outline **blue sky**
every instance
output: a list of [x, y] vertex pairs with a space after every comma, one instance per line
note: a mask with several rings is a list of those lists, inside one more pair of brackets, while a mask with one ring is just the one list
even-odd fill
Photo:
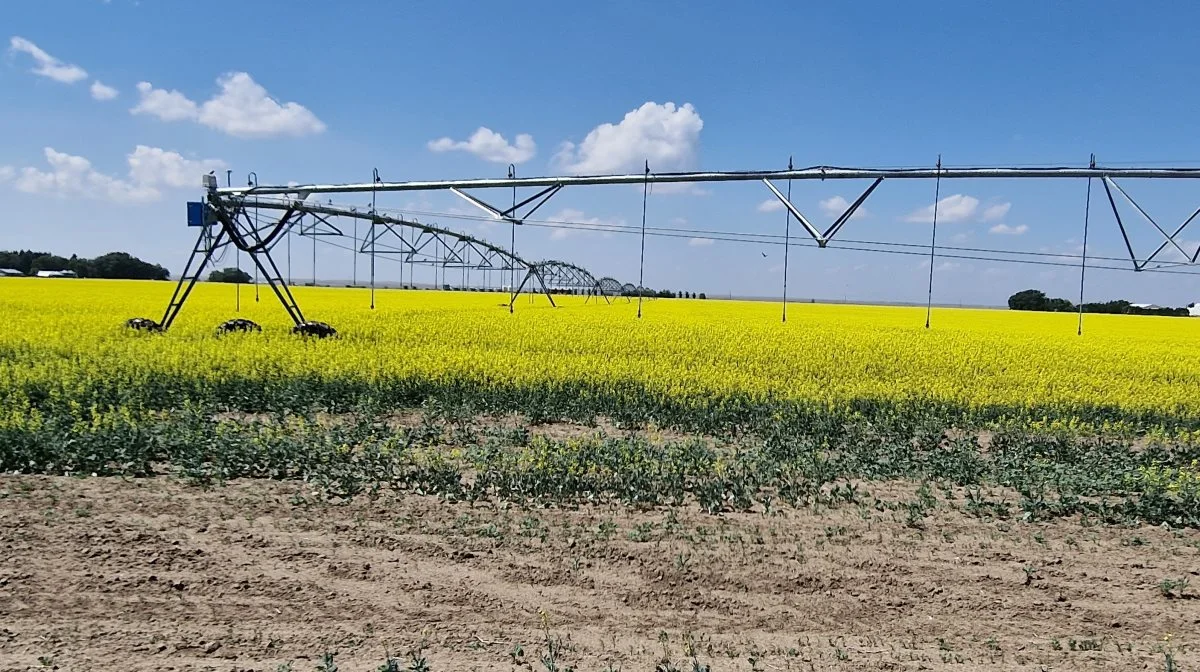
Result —
[[[0, 246], [92, 255], [121, 248], [179, 271], [192, 242], [184, 223], [184, 202], [199, 197], [199, 173], [229, 168], [239, 183], [253, 170], [261, 183], [369, 181], [373, 167], [387, 180], [502, 176], [511, 160], [525, 176], [571, 172], [637, 172], [645, 159], [653, 170], [784, 168], [791, 154], [797, 165], [931, 166], [940, 152], [948, 165], [1084, 164], [1092, 151], [1102, 164], [1200, 165], [1191, 27], [1200, 19], [1200, 6], [1150, 3], [706, 3], [251, 3], [47, 2], [5, 5], [7, 50], [0, 60], [0, 192], [6, 204]], [[938, 238], [946, 245], [1078, 254], [1086, 187], [1082, 181], [944, 181]], [[697, 235], [647, 239], [646, 285], [725, 295], [779, 295], [783, 248], [708, 240]], [[929, 262], [922, 257], [792, 248], [788, 293], [798, 298], [923, 301]], [[785, 213], [762, 206], [771, 196], [761, 184], [713, 184], [689, 191], [659, 189], [648, 202], [649, 226], [782, 234]], [[939, 258], [936, 265], [935, 302], [1001, 304], [1012, 292], [1032, 286], [1075, 299], [1078, 270]], [[563, 258], [625, 281], [637, 281], [638, 238], [528, 226], [518, 231], [517, 251], [528, 258]], [[934, 184], [885, 182], [841, 235], [848, 239], [927, 244]], [[538, 214], [551, 220], [640, 225], [640, 189], [605, 187], [565, 189]], [[1089, 275], [1088, 296], [1181, 305], [1200, 298], [1200, 276], [1098, 272]], [[448, 193], [381, 196], [380, 205], [429, 214], [419, 218], [505, 242], [508, 229], [454, 216], [472, 210]], [[1130, 182], [1122, 185], [1169, 230], [1200, 206], [1200, 191], [1189, 183]], [[839, 199], [853, 200], [866, 183], [794, 183], [792, 200], [816, 222], [828, 223]], [[1094, 185], [1090, 255], [1119, 256], [1124, 247], [1099, 185]], [[347, 279], [352, 273], [349, 254], [321, 249], [318, 276]], [[1124, 207], [1136, 249], [1144, 255], [1162, 239]], [[298, 263], [293, 275], [306, 278], [312, 269]], [[400, 273], [382, 264], [382, 277]]]

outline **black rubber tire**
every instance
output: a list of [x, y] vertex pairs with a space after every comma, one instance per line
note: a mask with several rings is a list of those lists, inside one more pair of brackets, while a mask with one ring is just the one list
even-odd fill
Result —
[[241, 318], [236, 318], [227, 321], [218, 326], [216, 330], [218, 334], [226, 334], [236, 332], [261, 332], [261, 327], [256, 323], [250, 320]]
[[164, 331], [159, 323], [149, 318], [138, 317], [129, 319], [125, 323], [125, 327], [138, 331], [151, 332], [156, 333]]
[[315, 321], [307, 321], [295, 326], [292, 331], [293, 334], [307, 337], [324, 338], [337, 337], [337, 331], [327, 323]]

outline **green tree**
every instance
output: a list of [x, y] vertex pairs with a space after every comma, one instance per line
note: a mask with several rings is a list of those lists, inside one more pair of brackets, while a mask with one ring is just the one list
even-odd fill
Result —
[[208, 279], [209, 282], [239, 283], [246, 284], [250, 283], [252, 279], [248, 273], [238, 268], [228, 267], [220, 270], [215, 270], [210, 273]]
[[69, 269], [69, 260], [60, 256], [50, 254], [46, 254], [32, 259], [30, 274], [34, 274], [40, 271], [60, 271]]
[[1054, 312], [1072, 312], [1076, 307], [1068, 300], [1060, 298], [1053, 298], [1046, 301], [1043, 310]]
[[80, 275], [86, 277], [113, 279], [167, 280], [169, 276], [167, 269], [161, 266], [145, 262], [125, 252], [112, 252], [89, 260], [85, 259], [81, 260], [73, 259], [73, 263], [79, 265], [83, 271], [72, 268]]
[[1023, 310], [1038, 311], [1046, 309], [1047, 301], [1047, 297], [1043, 291], [1032, 289], [1028, 289], [1016, 293], [1009, 297], [1008, 301], [1008, 305], [1011, 310]]

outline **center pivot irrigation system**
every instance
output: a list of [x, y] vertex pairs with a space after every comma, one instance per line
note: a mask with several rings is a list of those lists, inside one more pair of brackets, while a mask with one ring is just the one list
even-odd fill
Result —
[[[1087, 263], [1087, 241], [1093, 180], [1100, 180], [1128, 252], [1131, 268], [1099, 264], [1098, 268], [1170, 273], [1172, 267], [1196, 265], [1200, 250], [1185, 251], [1178, 236], [1200, 215], [1200, 208], [1169, 233], [1117, 183], [1117, 179], [1200, 179], [1200, 168], [1109, 168], [1096, 165], [1094, 155], [1087, 167], [943, 167], [940, 157], [935, 167], [880, 169], [821, 166], [765, 171], [651, 173], [647, 163], [644, 174], [554, 176], [518, 178], [512, 165], [506, 178], [395, 182], [382, 181], [376, 169], [371, 183], [260, 186], [252, 173], [247, 185], [219, 187], [214, 174], [203, 176], [206, 200], [188, 203], [188, 225], [199, 230], [198, 236], [161, 321], [138, 317], [128, 321], [129, 327], [161, 331], [173, 324], [204, 269], [229, 245], [247, 254], [295, 324], [294, 333], [321, 337], [337, 333], [329, 324], [307, 320], [272, 254], [281, 240], [290, 240], [291, 232], [313, 237], [314, 284], [317, 237], [351, 238], [345, 231], [354, 226], [353, 245], [341, 247], [370, 258], [371, 308], [375, 307], [375, 260], [392, 259], [414, 265], [428, 265], [441, 270], [444, 282], [451, 268], [462, 272], [462, 287], [469, 287], [471, 270], [481, 274], [488, 287], [497, 272], [510, 295], [509, 312], [523, 291], [545, 294], [553, 306], [554, 291], [575, 291], [608, 302], [612, 296], [638, 295], [640, 316], [644, 272], [647, 198], [651, 184], [760, 181], [786, 209], [783, 241], [784, 248], [783, 321], [787, 306], [787, 249], [808, 242], [790, 237], [792, 218], [819, 248], [828, 248], [854, 214], [885, 180], [934, 180], [934, 190], [926, 328], [930, 324], [934, 263], [940, 249], [943, 256], [1023, 263], [1064, 263], [1022, 259], [967, 256], [960, 252], [987, 252], [1029, 257], [1050, 256], [1036, 253], [937, 246], [937, 221], [942, 179], [1083, 179], [1088, 183], [1083, 221], [1083, 253], [1079, 257], [1081, 311]], [[529, 218], [566, 186], [642, 185], [641, 255], [638, 285], [624, 284], [610, 277], [596, 278], [583, 267], [564, 261], [527, 261], [515, 253], [516, 227], [537, 221]], [[379, 192], [449, 191], [481, 210], [486, 218], [511, 224], [511, 239], [508, 249], [477, 237], [421, 222], [374, 206]], [[869, 186], [824, 230], [818, 229], [791, 200], [791, 180], [853, 180], [871, 180]], [[1161, 234], [1163, 242], [1145, 258], [1138, 258], [1117, 205], [1118, 197], [1128, 202], [1146, 222]], [[371, 207], [364, 209], [318, 202], [313, 196], [344, 193], [371, 194]], [[467, 190], [511, 189], [511, 206], [501, 209]], [[763, 242], [763, 234], [709, 231], [718, 239]], [[232, 320], [221, 325], [221, 331], [259, 329], [249, 320]], [[1168, 246], [1179, 252], [1180, 260], [1159, 259]], [[863, 245], [894, 246], [902, 244], [865, 241], [844, 241]], [[843, 249], [884, 252], [889, 250], [834, 245]], [[518, 189], [537, 190], [518, 202]], [[652, 227], [652, 235], [669, 235], [663, 227]], [[360, 222], [368, 223], [365, 235], [357, 235]], [[634, 227], [625, 227], [624, 233], [638, 233]], [[786, 193], [777, 184], [787, 181]], [[1111, 262], [1116, 258], [1093, 258]]]

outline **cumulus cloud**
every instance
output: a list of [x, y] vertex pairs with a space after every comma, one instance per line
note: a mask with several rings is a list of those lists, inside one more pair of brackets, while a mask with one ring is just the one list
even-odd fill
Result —
[[985, 222], [1002, 220], [1009, 211], [1012, 203], [1006, 202], [1004, 203], [994, 204], [986, 207], [981, 214], [981, 220]]
[[[971, 196], [956, 194], [941, 199], [937, 205], [938, 222], [949, 223], [964, 221], [974, 216], [979, 206], [979, 200]], [[934, 206], [930, 205], [915, 211], [904, 217], [905, 221], [917, 223], [933, 223]]]
[[139, 93], [139, 102], [130, 110], [133, 115], [144, 114], [153, 116], [163, 121], [195, 120], [198, 116], [198, 106], [179, 91], [175, 90], [156, 89], [150, 82], [142, 81], [137, 84], [136, 88]]
[[48, 195], [64, 198], [73, 197], [122, 203], [142, 203], [158, 200], [162, 195], [159, 187], [185, 187], [198, 185], [201, 173], [223, 168], [225, 163], [215, 160], [192, 161], [175, 152], [139, 145], [127, 158], [129, 172], [127, 177], [117, 177], [96, 170], [88, 159], [58, 151], [50, 147], [43, 148], [48, 170], [32, 167], [23, 167], [19, 172], [9, 169], [8, 176], [17, 190], [27, 193]]
[[572, 173], [603, 173], [640, 172], [647, 160], [652, 171], [665, 172], [690, 168], [695, 165], [703, 120], [690, 103], [677, 107], [672, 101], [662, 104], [648, 102], [627, 113], [619, 123], [605, 123], [593, 128], [579, 145], [569, 142], [563, 142], [553, 162], [562, 169]]
[[302, 136], [322, 133], [326, 127], [310, 110], [295, 102], [279, 103], [269, 95], [265, 88], [254, 81], [247, 72], [233, 72], [217, 79], [221, 92], [200, 107], [199, 122], [233, 136], [247, 138], [283, 135]]
[[118, 90], [112, 87], [105, 85], [100, 80], [95, 80], [90, 87], [90, 91], [91, 95], [95, 100], [102, 101], [112, 100], [118, 96]]
[[765, 213], [782, 211], [785, 207], [782, 201], [774, 197], [765, 200], [759, 203], [756, 209], [759, 212]]
[[225, 162], [216, 159], [190, 160], [176, 152], [138, 144], [132, 153], [127, 156], [130, 178], [137, 183], [152, 186], [163, 186], [179, 188], [199, 187], [202, 175], [212, 171], [225, 169]]
[[235, 72], [220, 76], [216, 81], [221, 90], [207, 101], [198, 104], [179, 91], [155, 88], [150, 82], [138, 82], [139, 102], [131, 109], [131, 113], [153, 116], [163, 121], [193, 121], [238, 138], [258, 138], [278, 136], [302, 136], [322, 133], [327, 127], [310, 110], [295, 102], [278, 102], [246, 72]]
[[[934, 267], [934, 272], [949, 272], [973, 268], [970, 265], [952, 261], [939, 261]], [[930, 259], [925, 259], [917, 263], [918, 268], [927, 270], [930, 265]]]
[[998, 224], [993, 226], [989, 229], [989, 233], [999, 235], [1021, 235], [1025, 233], [1029, 230], [1028, 226], [1023, 224], [1015, 226], [1011, 226], [1004, 224]]
[[27, 54], [35, 61], [35, 66], [31, 71], [36, 74], [66, 84], [71, 84], [87, 78], [87, 71], [76, 65], [65, 63], [47, 53], [32, 42], [22, 37], [14, 36], [10, 39], [10, 52]]
[[[834, 196], [820, 201], [819, 206], [822, 212], [827, 216], [831, 218], [837, 218], [849, 208], [851, 204], [843, 197], [839, 195]], [[851, 220], [863, 218], [867, 216], [868, 212], [865, 207], [860, 206], [850, 218]]]
[[[1191, 254], [1195, 254], [1200, 248], [1200, 241], [1180, 239], [1177, 239], [1178, 244], [1186, 251], [1190, 251], [1188, 256], [1184, 256], [1180, 251], [1173, 246], [1168, 244], [1154, 261], [1180, 262], [1190, 260]], [[1082, 251], [1082, 245], [1077, 245], [1076, 248], [1081, 254]]]
[[[565, 208], [547, 220], [551, 224], [556, 223], [569, 224], [573, 227], [555, 227], [552, 231], [550, 236], [551, 240], [563, 240], [573, 235], [594, 233], [596, 229], [602, 229], [606, 227], [623, 226], [626, 222], [621, 219], [607, 219], [596, 217], [590, 217], [580, 210], [572, 208]], [[611, 232], [601, 230], [600, 233], [605, 237], [611, 236]], [[583, 226], [589, 228], [574, 228], [575, 226]]]
[[33, 194], [43, 194], [65, 197], [75, 196], [123, 203], [152, 201], [158, 198], [159, 193], [152, 187], [113, 177], [95, 170], [86, 158], [59, 152], [47, 146], [43, 151], [50, 170], [42, 170], [32, 167], [24, 167], [16, 177], [13, 185], [20, 191]]
[[714, 244], [714, 240], [710, 238], [697, 237], [693, 237], [688, 240], [688, 245], [693, 247], [706, 246], [710, 246]]
[[465, 151], [490, 162], [519, 164], [529, 160], [536, 154], [536, 145], [531, 134], [518, 134], [512, 145], [500, 134], [481, 126], [465, 141], [456, 141], [448, 137], [444, 137], [431, 141], [427, 145], [429, 150], [435, 152]]
[[0, 167], [0, 182], [5, 182], [9, 180], [13, 177], [15, 173], [15, 169], [10, 166], [4, 165]]

